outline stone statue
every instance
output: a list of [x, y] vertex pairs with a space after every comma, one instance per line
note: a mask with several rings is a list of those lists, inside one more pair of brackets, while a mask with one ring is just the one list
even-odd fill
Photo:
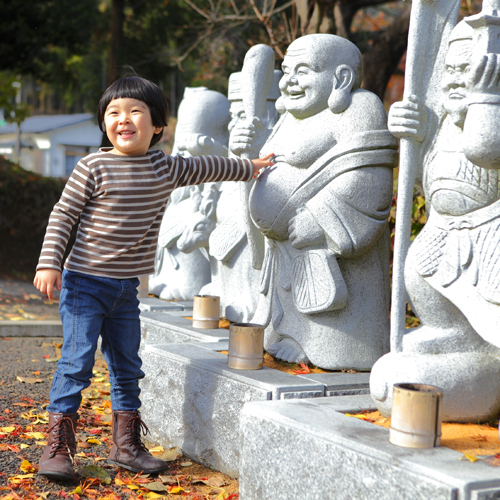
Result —
[[411, 138], [424, 144], [422, 183], [426, 199], [428, 218], [426, 225], [409, 248], [404, 270], [404, 277], [409, 303], [422, 325], [406, 332], [402, 338], [402, 351], [389, 353], [375, 364], [370, 381], [372, 397], [383, 414], [390, 414], [393, 384], [407, 382], [437, 385], [444, 390], [443, 419], [457, 421], [476, 421], [497, 418], [500, 408], [500, 131], [500, 46], [498, 42], [500, 31], [500, 2], [483, 2], [483, 13], [465, 19], [455, 27], [446, 43], [447, 50], [444, 67], [440, 69], [442, 98], [435, 110], [414, 95], [392, 106], [389, 116], [389, 128], [396, 137]]
[[[359, 88], [362, 78], [362, 58], [357, 48], [350, 42], [334, 35], [314, 34], [299, 38], [288, 47], [282, 67], [284, 74], [279, 84], [281, 95], [275, 106], [282, 115], [260, 153], [274, 153], [276, 165], [263, 172], [257, 180], [250, 195], [250, 212], [253, 220], [266, 239], [266, 252], [261, 274], [259, 302], [252, 322], [266, 325], [265, 349], [276, 357], [291, 362], [310, 362], [319, 367], [335, 370], [346, 368], [369, 370], [375, 361], [389, 349], [389, 237], [387, 222], [392, 196], [392, 170], [397, 161], [397, 142], [387, 130], [385, 109], [376, 95]], [[254, 131], [246, 122], [239, 125], [239, 138], [232, 141], [232, 151], [237, 155], [251, 147]]]
[[[181, 252], [177, 246], [177, 241], [188, 227], [185, 225], [188, 215], [199, 209], [203, 186], [194, 188], [190, 186], [174, 190], [162, 221], [155, 263], [155, 273], [149, 279], [149, 292], [167, 300], [192, 300], [202, 287], [211, 281], [210, 267], [208, 253], [203, 246], [195, 249], [189, 254]], [[230, 120], [229, 109], [229, 102], [223, 94], [201, 87], [186, 89], [178, 111], [178, 120], [175, 133], [175, 141], [172, 154], [184, 156], [209, 155], [227, 156], [228, 131], [227, 126]]]
[[[240, 191], [242, 187], [240, 182], [223, 182], [220, 187], [220, 196], [217, 201], [216, 214], [217, 225], [211, 235], [208, 243], [211, 265], [212, 282], [205, 286], [200, 293], [204, 294], [219, 295], [221, 305], [221, 315], [233, 322], [249, 322], [255, 312], [257, 304], [259, 281], [259, 271], [252, 267], [251, 255], [245, 226], [243, 222], [243, 210], [248, 210], [248, 206], [243, 205]], [[230, 74], [228, 89], [228, 98], [230, 102], [230, 110], [231, 120], [228, 126], [231, 142], [231, 133], [241, 120], [245, 120], [246, 116], [242, 100], [241, 80], [241, 72]], [[264, 143], [277, 120], [277, 113], [275, 107], [275, 103], [279, 95], [278, 83], [281, 76], [281, 71], [274, 71], [275, 77], [268, 97], [264, 115], [262, 119], [263, 127], [259, 137]]]

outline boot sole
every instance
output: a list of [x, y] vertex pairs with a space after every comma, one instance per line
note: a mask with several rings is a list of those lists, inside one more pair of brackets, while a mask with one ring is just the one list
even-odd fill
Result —
[[108, 458], [106, 461], [107, 463], [123, 468], [132, 472], [138, 473], [153, 474], [163, 472], [169, 469], [169, 466], [155, 469], [139, 469], [117, 462], [112, 460]]
[[72, 481], [75, 479], [75, 475], [69, 475], [58, 472], [50, 471], [39, 471], [38, 474], [39, 476], [43, 476], [51, 480], [66, 481]]

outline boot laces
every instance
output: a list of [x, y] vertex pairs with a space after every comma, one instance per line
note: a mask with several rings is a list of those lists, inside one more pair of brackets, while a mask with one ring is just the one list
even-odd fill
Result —
[[147, 449], [142, 441], [141, 436], [141, 429], [144, 436], [145, 436], [149, 433], [149, 429], [140, 417], [140, 415], [136, 414], [131, 417], [127, 423], [127, 427], [129, 438], [127, 441], [128, 444], [133, 446], [135, 449], [139, 449], [149, 453]]
[[[72, 451], [68, 443], [72, 436], [74, 436], [76, 432], [75, 425], [71, 418], [64, 416], [48, 429], [49, 434], [54, 431], [58, 432], [53, 438], [54, 440], [51, 446], [51, 456], [55, 456], [57, 454], [68, 455], [73, 464], [74, 461]], [[70, 428], [72, 432], [68, 432]]]

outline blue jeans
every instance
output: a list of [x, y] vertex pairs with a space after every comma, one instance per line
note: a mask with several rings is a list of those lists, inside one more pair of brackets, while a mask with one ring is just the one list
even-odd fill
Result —
[[99, 335], [102, 337], [101, 349], [108, 365], [111, 388], [112, 410], [133, 411], [140, 407], [140, 390], [138, 382], [144, 377], [138, 352], [140, 343], [139, 301], [137, 297], [138, 278], [128, 279], [117, 279], [93, 276], [64, 270], [59, 308], [63, 326], [63, 345], [59, 362], [53, 380], [48, 410], [52, 412], [73, 413], [78, 411], [81, 401], [81, 391], [90, 385]]

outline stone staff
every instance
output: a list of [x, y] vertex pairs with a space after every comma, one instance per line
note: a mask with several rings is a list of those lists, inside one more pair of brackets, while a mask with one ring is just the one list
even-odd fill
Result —
[[[272, 48], [264, 44], [259, 44], [250, 48], [245, 57], [241, 73], [241, 84], [243, 105], [245, 112], [246, 120], [253, 123], [255, 127], [255, 140], [259, 132], [259, 128], [263, 128], [261, 118], [266, 107], [266, 100], [272, 85], [274, 76], [275, 54]], [[248, 201], [251, 188], [254, 183], [241, 183], [241, 195], [244, 206], [243, 213], [244, 222], [252, 258], [252, 266], [256, 269], [261, 269], [264, 255], [264, 241], [262, 235], [256, 228], [250, 216]], [[251, 159], [257, 157], [259, 153], [254, 147], [249, 151], [241, 153], [241, 157]], [[254, 144], [259, 142], [254, 140]]]
[[[452, 21], [456, 21], [461, 0], [413, 0], [410, 21], [405, 73], [404, 99], [408, 99], [412, 96], [420, 96], [422, 103], [433, 99], [433, 79], [429, 78], [428, 71], [434, 69], [441, 42], [436, 36], [442, 37], [445, 27], [451, 28]], [[398, 184], [397, 210], [393, 264], [393, 273], [391, 317], [391, 352], [402, 352], [402, 339], [405, 332], [406, 293], [404, 279], [404, 265], [410, 241], [411, 218], [413, 199], [413, 191], [421, 157], [425, 145], [412, 136], [401, 139]]]

